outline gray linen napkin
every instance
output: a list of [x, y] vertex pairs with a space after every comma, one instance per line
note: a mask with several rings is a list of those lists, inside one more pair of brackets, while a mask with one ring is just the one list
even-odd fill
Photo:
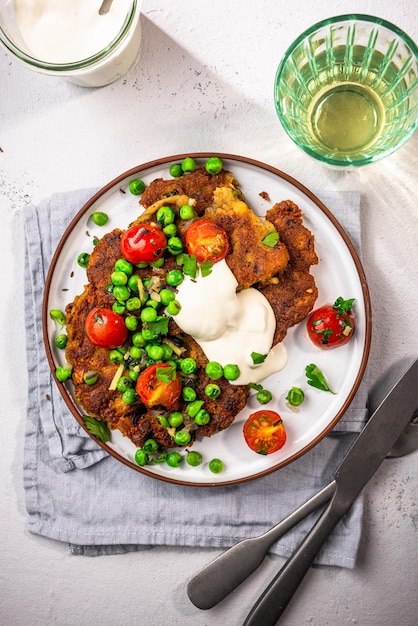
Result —
[[[53, 196], [39, 205], [25, 208], [21, 215], [25, 244], [25, 291], [28, 385], [27, 419], [24, 459], [24, 484], [30, 532], [69, 543], [72, 554], [98, 555], [140, 550], [151, 545], [229, 547], [241, 539], [262, 533], [279, 521], [321, 488], [331, 479], [336, 467], [366, 420], [366, 386], [363, 382], [352, 404], [334, 431], [337, 436], [328, 436], [307, 454], [278, 472], [244, 484], [213, 489], [174, 485], [150, 478], [132, 470], [108, 455], [82, 430], [65, 405], [52, 379], [44, 352], [41, 322], [41, 307], [45, 277], [53, 253], [66, 226], [95, 190], [82, 190]], [[329, 539], [317, 559], [318, 563], [353, 568], [355, 564], [361, 533], [363, 501], [360, 497]], [[320, 192], [320, 197], [344, 226], [358, 248], [360, 240], [359, 194], [355, 192]], [[312, 515], [287, 534], [272, 547], [272, 553], [288, 557], [310, 529], [319, 512]]]

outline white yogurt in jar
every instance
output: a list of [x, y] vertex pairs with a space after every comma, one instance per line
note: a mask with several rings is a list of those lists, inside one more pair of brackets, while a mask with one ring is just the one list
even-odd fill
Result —
[[[240, 372], [239, 378], [231, 383], [240, 384], [256, 383], [284, 368], [287, 362], [287, 352], [282, 342], [271, 348], [276, 325], [274, 313], [267, 299], [256, 288], [248, 288], [236, 293], [237, 282], [225, 260], [213, 265], [211, 274], [203, 277], [199, 274], [195, 280], [186, 275], [184, 280], [178, 287], [177, 299], [181, 305], [181, 309], [174, 319], [182, 330], [193, 337], [200, 346], [209, 360], [218, 362], [223, 366], [230, 364], [238, 365]], [[263, 363], [255, 365], [252, 356], [252, 352], [263, 355], [267, 355]]]
[[[132, 0], [114, 0], [107, 14], [99, 15], [101, 0], [14, 0], [16, 21], [27, 48], [27, 53], [41, 63], [57, 65], [61, 66], [59, 73], [73, 82], [86, 86], [98, 86], [110, 83], [126, 73], [138, 54], [141, 36], [140, 29], [140, 1], [132, 18], [133, 4]], [[131, 21], [129, 27], [120, 42], [114, 43], [128, 21], [131, 15]], [[85, 61], [102, 52], [100, 59], [93, 61]], [[75, 63], [80, 63], [80, 67], [64, 68]], [[47, 73], [58, 73], [51, 70], [44, 68]]]

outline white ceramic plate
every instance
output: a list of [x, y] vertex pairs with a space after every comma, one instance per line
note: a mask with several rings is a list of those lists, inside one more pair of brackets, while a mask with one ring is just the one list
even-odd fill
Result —
[[[252, 479], [273, 471], [293, 461], [315, 445], [335, 426], [349, 405], [361, 381], [369, 353], [371, 332], [369, 295], [363, 269], [353, 246], [339, 223], [318, 198], [298, 182], [282, 172], [265, 164], [239, 156], [218, 154], [223, 160], [225, 169], [230, 170], [238, 181], [250, 207], [262, 216], [275, 203], [285, 199], [293, 200], [304, 212], [304, 223], [314, 234], [319, 264], [312, 269], [320, 294], [315, 306], [334, 302], [337, 297], [355, 298], [356, 332], [349, 343], [336, 349], [325, 351], [314, 346], [308, 337], [304, 322], [289, 330], [284, 343], [288, 352], [288, 363], [284, 370], [265, 380], [262, 385], [273, 393], [272, 402], [262, 407], [280, 412], [286, 428], [287, 440], [283, 448], [274, 454], [263, 456], [250, 451], [243, 438], [241, 427], [250, 413], [261, 408], [253, 395], [228, 429], [212, 437], [197, 440], [192, 448], [202, 453], [205, 462], [195, 469], [184, 463], [177, 469], [164, 464], [140, 468], [134, 460], [136, 448], [128, 438], [113, 430], [109, 444], [99, 443], [114, 457], [136, 470], [162, 480], [190, 485], [208, 486], [233, 484]], [[75, 263], [79, 252], [91, 252], [93, 236], [99, 237], [117, 227], [124, 229], [139, 215], [138, 198], [129, 193], [128, 186], [131, 179], [140, 178], [147, 184], [156, 178], [169, 178], [169, 166], [187, 156], [192, 156], [200, 163], [213, 154], [176, 155], [138, 166], [116, 178], [97, 193], [81, 208], [66, 230], [53, 258], [46, 283], [43, 317], [45, 347], [52, 371], [65, 360], [64, 352], [54, 348], [57, 325], [49, 317], [49, 309], [63, 309], [84, 288], [87, 273]], [[317, 390], [307, 385], [304, 367], [314, 362], [324, 373], [335, 395]], [[82, 409], [74, 400], [72, 384], [56, 382], [71, 412], [83, 428]], [[287, 409], [285, 397], [291, 386], [301, 386], [305, 391], [305, 401], [297, 413]], [[95, 226], [88, 217], [97, 210], [106, 212], [110, 219], [105, 228]], [[224, 473], [215, 475], [208, 470], [208, 461], [215, 457], [222, 459], [225, 465]], [[269, 203], [259, 195], [266, 191], [270, 198]]]

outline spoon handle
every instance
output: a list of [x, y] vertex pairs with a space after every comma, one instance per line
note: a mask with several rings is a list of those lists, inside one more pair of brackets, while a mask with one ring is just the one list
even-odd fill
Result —
[[259, 537], [246, 539], [236, 544], [218, 557], [190, 581], [187, 588], [188, 597], [194, 605], [201, 609], [208, 609], [219, 603], [251, 574], [256, 570], [263, 560], [270, 546], [286, 532], [304, 518], [329, 500], [334, 493], [336, 485], [334, 480], [297, 509], [284, 520]]

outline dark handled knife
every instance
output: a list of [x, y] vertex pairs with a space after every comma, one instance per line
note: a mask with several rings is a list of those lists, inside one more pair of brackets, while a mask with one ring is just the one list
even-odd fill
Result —
[[392, 388], [370, 418], [339, 466], [335, 474], [336, 487], [335, 492], [329, 504], [300, 546], [287, 561], [258, 600], [246, 618], [243, 626], [274, 626], [284, 611], [317, 554], [329, 535], [350, 507], [357, 496], [374, 474], [413, 416], [417, 405], [418, 361], [417, 359]]

